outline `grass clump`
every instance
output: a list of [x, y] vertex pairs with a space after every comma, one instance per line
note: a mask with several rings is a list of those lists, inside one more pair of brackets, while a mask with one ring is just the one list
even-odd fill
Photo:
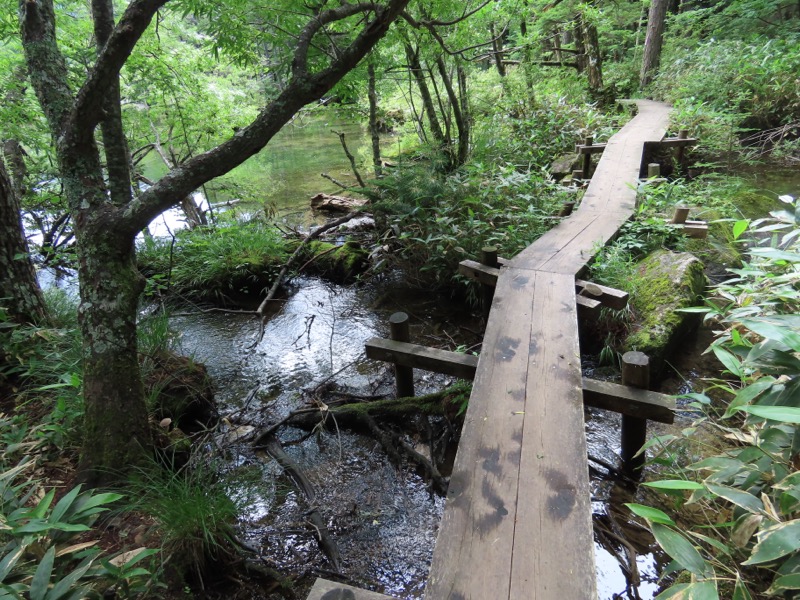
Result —
[[150, 294], [169, 293], [199, 300], [224, 302], [236, 296], [256, 294], [271, 284], [288, 255], [286, 245], [280, 232], [274, 227], [258, 219], [241, 223], [225, 223], [212, 228], [198, 228], [176, 232], [175, 238], [147, 238], [136, 252], [141, 271], [148, 277], [149, 290]]
[[238, 547], [234, 527], [241, 509], [228, 493], [226, 482], [217, 475], [214, 468], [205, 464], [191, 464], [178, 471], [171, 470], [154, 463], [151, 467], [137, 472], [131, 480], [127, 489], [129, 501], [125, 510], [138, 512], [144, 515], [153, 523], [149, 535], [158, 540], [162, 549], [163, 560], [169, 571], [179, 578], [194, 577], [196, 582], [202, 584], [204, 572], [210, 564], [223, 564], [233, 559]]

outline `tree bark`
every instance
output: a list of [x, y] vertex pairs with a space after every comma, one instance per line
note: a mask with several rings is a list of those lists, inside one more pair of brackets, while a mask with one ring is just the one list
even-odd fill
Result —
[[458, 147], [456, 161], [456, 166], [462, 165], [466, 162], [469, 153], [470, 133], [469, 123], [462, 111], [462, 103], [455, 91], [443, 57], [440, 55], [437, 59], [436, 64], [445, 87], [450, 103], [459, 136], [458, 141]]
[[[130, 181], [120, 170], [107, 185], [95, 137], [95, 127], [117, 126], [117, 119], [104, 110], [109, 101], [117, 104], [118, 74], [157, 11], [168, 0], [132, 0], [111, 32], [110, 0], [92, 0], [97, 36], [107, 38], [81, 88], [74, 94], [68, 82], [66, 63], [58, 47], [53, 0], [19, 0], [20, 31], [31, 81], [55, 141], [60, 173], [75, 229], [80, 287], [79, 315], [84, 349], [85, 436], [81, 465], [87, 481], [97, 484], [116, 480], [151, 451], [152, 447], [137, 354], [136, 324], [137, 306], [143, 283], [134, 266], [134, 238], [152, 219], [210, 180], [233, 169], [258, 151], [305, 105], [322, 97], [372, 49], [411, 0], [387, 0], [384, 4], [370, 3], [345, 4], [319, 11], [296, 36], [290, 80], [284, 90], [249, 125], [240, 129], [230, 140], [177, 166], [136, 198], [130, 199]], [[358, 34], [324, 67], [309, 71], [307, 55], [316, 35], [334, 22], [359, 15], [363, 17]], [[113, 129], [112, 143], [121, 158], [124, 139], [121, 129]]]
[[497, 36], [495, 25], [492, 21], [490, 24], [490, 33], [492, 40], [492, 52], [496, 68], [500, 77], [505, 77], [506, 73], [505, 65], [503, 61], [504, 57], [503, 44], [502, 36]]
[[376, 87], [376, 76], [374, 62], [368, 63], [368, 89], [369, 111], [369, 127], [371, 139], [372, 150], [372, 154], [375, 176], [379, 179], [382, 175], [382, 168], [380, 148], [380, 134], [377, 119], [378, 105]]
[[43, 297], [28, 250], [27, 240], [24, 235], [18, 198], [6, 170], [4, 161], [0, 156], [0, 271], [3, 275], [0, 279], [0, 306], [4, 307], [12, 321], [19, 323], [28, 323], [41, 324], [45, 322], [47, 314]]
[[587, 57], [586, 64], [586, 68], [589, 90], [591, 94], [596, 95], [603, 89], [602, 62], [598, 34], [596, 26], [590, 23], [584, 21], [583, 25], [584, 37], [584, 43]]
[[669, 0], [651, 0], [649, 12], [647, 29], [643, 54], [643, 58], [640, 76], [640, 87], [643, 88], [651, 82], [660, 65], [660, 61], [667, 10], [669, 5]]

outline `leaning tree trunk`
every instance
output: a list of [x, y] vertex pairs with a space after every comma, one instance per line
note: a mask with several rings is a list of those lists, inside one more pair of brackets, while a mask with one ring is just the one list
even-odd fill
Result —
[[414, 50], [409, 44], [405, 44], [405, 50], [407, 58], [409, 62], [409, 67], [417, 84], [423, 104], [424, 110], [427, 114], [430, 130], [435, 142], [440, 148], [445, 149], [447, 145], [443, 131], [437, 115], [431, 94], [429, 90], [418, 54]]
[[649, 11], [647, 30], [644, 48], [642, 66], [640, 76], [640, 87], [643, 88], [651, 82], [660, 65], [660, 59], [662, 47], [666, 15], [669, 4], [669, 0], [652, 0]]
[[43, 323], [46, 319], [46, 312], [44, 300], [28, 250], [27, 240], [24, 235], [21, 218], [19, 201], [11, 181], [6, 171], [3, 159], [0, 156], [0, 273], [0, 305], [5, 308], [12, 321], [19, 323]]

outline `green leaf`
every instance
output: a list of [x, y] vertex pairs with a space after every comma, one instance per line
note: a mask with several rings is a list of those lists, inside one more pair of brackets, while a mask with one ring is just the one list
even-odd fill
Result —
[[794, 573], [789, 575], [780, 576], [775, 579], [770, 587], [767, 591], [767, 594], [774, 595], [778, 595], [791, 590], [800, 590], [800, 573]]
[[673, 585], [669, 588], [657, 596], [655, 600], [719, 600], [719, 598], [715, 582], [711, 581], [702, 581], [693, 583]]
[[671, 528], [659, 523], [651, 523], [651, 530], [657, 542], [668, 555], [686, 570], [698, 576], [703, 576], [711, 570], [709, 566], [691, 542], [679, 532]]
[[750, 330], [767, 339], [776, 340], [785, 345], [793, 351], [800, 351], [800, 336], [791, 325], [796, 324], [795, 318], [788, 322], [780, 316], [770, 316], [761, 318], [747, 319], [742, 319], [741, 323]]
[[762, 531], [757, 534], [758, 541], [753, 550], [749, 559], [741, 564], [750, 565], [767, 563], [787, 555], [800, 549], [800, 519], [774, 525]]
[[739, 360], [730, 352], [719, 346], [712, 346], [711, 349], [717, 358], [729, 372], [740, 378], [743, 376], [743, 371]]
[[80, 484], [73, 488], [57, 503], [50, 516], [50, 521], [57, 522], [62, 518], [80, 492], [81, 486]]
[[674, 490], [695, 490], [705, 488], [702, 484], [693, 481], [683, 480], [662, 480], [658, 481], [644, 483], [644, 485], [655, 489]]
[[30, 596], [31, 600], [44, 600], [49, 585], [56, 552], [55, 546], [51, 546], [45, 554], [37, 567], [32, 579], [30, 587]]
[[733, 235], [733, 239], [736, 240], [740, 237], [742, 233], [747, 230], [749, 224], [749, 220], [740, 220], [735, 222], [732, 231]]
[[92, 565], [95, 556], [90, 556], [83, 560], [79, 566], [60, 580], [48, 595], [46, 600], [60, 600], [69, 593], [73, 593], [80, 590], [74, 590], [73, 587], [77, 582], [89, 569]]
[[749, 405], [738, 408], [740, 410], [761, 418], [785, 423], [800, 424], [800, 408], [785, 406], [773, 406]]
[[14, 548], [7, 554], [3, 558], [0, 562], [0, 582], [3, 582], [8, 575], [12, 570], [26, 549], [26, 545], [21, 545], [18, 547]]
[[741, 579], [739, 574], [737, 572], [737, 579], [735, 584], [733, 597], [732, 600], [752, 600], [752, 597], [749, 591]]
[[718, 496], [754, 514], [763, 514], [764, 510], [762, 501], [758, 498], [747, 492], [731, 487], [707, 483], [706, 486], [709, 491]]
[[632, 512], [638, 516], [648, 520], [652, 523], [658, 523], [662, 524], [675, 525], [674, 521], [665, 513], [658, 509], [634, 503], [626, 503], [625, 506], [629, 508]]

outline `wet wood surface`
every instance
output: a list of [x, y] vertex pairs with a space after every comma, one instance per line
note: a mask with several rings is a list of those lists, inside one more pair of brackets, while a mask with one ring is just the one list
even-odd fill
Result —
[[638, 115], [608, 142], [579, 209], [497, 271], [497, 284], [435, 550], [426, 593], [427, 600], [504, 599], [568, 600], [596, 598], [596, 591], [590, 497], [583, 410], [583, 384], [578, 343], [575, 280], [601, 248], [633, 213], [644, 142], [661, 140], [666, 130], [669, 106], [641, 100]]

